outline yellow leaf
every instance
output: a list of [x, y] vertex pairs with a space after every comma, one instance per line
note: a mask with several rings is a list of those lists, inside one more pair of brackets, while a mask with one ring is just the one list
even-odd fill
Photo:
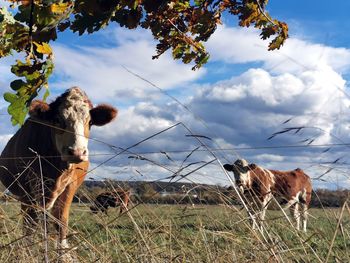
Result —
[[52, 54], [52, 50], [49, 44], [45, 43], [45, 42], [41, 44], [40, 44], [36, 42], [34, 42], [34, 43], [36, 47], [36, 51], [42, 54], [50, 55]]
[[62, 14], [63, 13], [67, 10], [67, 8], [71, 6], [71, 3], [69, 2], [65, 3], [58, 3], [52, 4], [50, 8], [52, 13]]

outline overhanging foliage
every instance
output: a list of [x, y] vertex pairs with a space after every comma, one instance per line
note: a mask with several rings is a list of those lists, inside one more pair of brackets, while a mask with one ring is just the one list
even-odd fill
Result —
[[0, 10], [0, 58], [7, 56], [15, 52], [24, 52], [24, 61], [16, 61], [11, 70], [18, 78], [11, 83], [12, 92], [5, 93], [3, 98], [10, 103], [8, 111], [12, 118], [13, 125], [22, 124], [27, 113], [28, 106], [42, 88], [48, 89], [48, 79], [54, 68], [53, 57], [50, 42], [56, 40], [60, 32], [68, 30], [81, 34], [96, 32], [112, 23], [116, 23], [125, 28], [134, 29], [139, 27], [150, 30], [153, 36], [158, 42], [153, 58], [157, 58], [170, 49], [174, 59], [180, 59], [185, 63], [193, 63], [194, 70], [199, 68], [208, 61], [209, 55], [206, 51], [203, 43], [207, 41], [221, 22], [222, 13], [227, 12], [238, 17], [240, 26], [245, 27], [253, 26], [261, 30], [260, 37], [266, 39], [275, 36], [269, 44], [269, 50], [278, 49], [284, 42], [288, 36], [288, 28], [285, 23], [271, 18], [265, 11], [265, 6], [269, 0], [122, 0], [24, 0], [20, 1], [12, 0], [6, 0], [11, 3], [11, 10], [3, 6]]

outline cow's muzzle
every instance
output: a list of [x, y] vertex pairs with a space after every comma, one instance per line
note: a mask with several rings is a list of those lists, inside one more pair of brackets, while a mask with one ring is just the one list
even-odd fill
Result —
[[241, 193], [242, 194], [244, 194], [245, 190], [244, 186], [243, 185], [240, 180], [236, 180], [236, 185]]
[[66, 154], [62, 155], [62, 160], [71, 163], [79, 163], [84, 161], [88, 161], [88, 150], [85, 148], [76, 148], [68, 147], [66, 151]]

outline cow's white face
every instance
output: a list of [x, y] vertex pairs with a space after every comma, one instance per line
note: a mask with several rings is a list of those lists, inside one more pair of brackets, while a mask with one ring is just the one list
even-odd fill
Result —
[[90, 125], [90, 109], [91, 105], [85, 94], [78, 89], [71, 89], [67, 96], [59, 106], [57, 117], [58, 124], [60, 129], [56, 130], [54, 137], [57, 150], [59, 151], [62, 160], [73, 163], [84, 161], [88, 161], [88, 141]]
[[249, 189], [251, 186], [251, 177], [250, 173], [249, 165], [247, 161], [243, 159], [237, 159], [233, 165], [227, 164], [224, 165], [224, 168], [228, 171], [232, 171], [234, 174], [236, 184], [241, 192], [242, 193], [244, 193], [245, 189]]
[[68, 90], [49, 105], [41, 101], [34, 101], [30, 108], [30, 116], [37, 119], [52, 123], [55, 128], [53, 128], [53, 141], [63, 161], [70, 163], [78, 163], [84, 161], [88, 161], [88, 141], [91, 125], [103, 126], [113, 120], [117, 114], [117, 110], [111, 106], [103, 104], [93, 108], [91, 103], [87, 96], [83, 91], [76, 87], [75, 87]]
[[242, 172], [238, 174], [240, 175], [236, 176], [239, 178], [236, 182], [238, 185], [241, 192], [242, 193], [244, 193], [244, 190], [250, 188], [251, 184], [251, 180], [250, 171], [248, 171], [244, 173]]

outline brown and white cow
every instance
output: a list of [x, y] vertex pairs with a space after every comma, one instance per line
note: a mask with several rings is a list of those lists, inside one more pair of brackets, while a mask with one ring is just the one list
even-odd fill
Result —
[[122, 190], [111, 191], [102, 193], [97, 196], [95, 200], [93, 205], [90, 208], [93, 213], [96, 213], [100, 211], [106, 213], [107, 215], [107, 211], [109, 207], [120, 207], [120, 214], [125, 210], [127, 209], [128, 203], [130, 199], [130, 194], [131, 194], [130, 190], [124, 190], [120, 189]]
[[50, 104], [36, 100], [31, 103], [29, 111], [30, 116], [23, 125], [8, 142], [1, 155], [0, 162], [0, 180], [22, 203], [21, 207], [24, 214], [24, 228], [30, 230], [38, 219], [38, 206], [47, 210], [52, 209], [52, 213], [55, 218], [59, 236], [59, 248], [68, 248], [67, 237], [69, 211], [74, 194], [83, 181], [89, 165], [88, 154], [88, 139], [91, 125], [101, 126], [110, 122], [117, 116], [117, 111], [114, 107], [104, 104], [94, 107], [84, 92], [77, 87], [69, 89]]
[[[307, 212], [308, 206], [311, 200], [311, 196], [312, 188], [310, 178], [300, 168], [290, 171], [269, 170], [261, 167], [255, 164], [249, 164], [245, 159], [237, 159], [233, 165], [229, 164], [225, 164], [224, 167], [227, 171], [233, 171], [236, 183], [236, 184], [240, 190], [240, 192], [246, 196], [252, 197], [250, 200], [254, 202], [253, 207], [257, 208], [258, 212], [258, 219], [260, 224], [264, 219], [267, 208], [270, 202], [273, 197], [280, 201], [286, 202], [287, 204], [285, 208], [289, 208], [293, 219], [295, 221], [297, 229], [300, 230], [300, 218], [302, 221], [303, 229], [306, 233], [307, 219]], [[253, 222], [253, 228], [257, 227]], [[250, 203], [249, 205], [250, 209], [252, 206]]]

